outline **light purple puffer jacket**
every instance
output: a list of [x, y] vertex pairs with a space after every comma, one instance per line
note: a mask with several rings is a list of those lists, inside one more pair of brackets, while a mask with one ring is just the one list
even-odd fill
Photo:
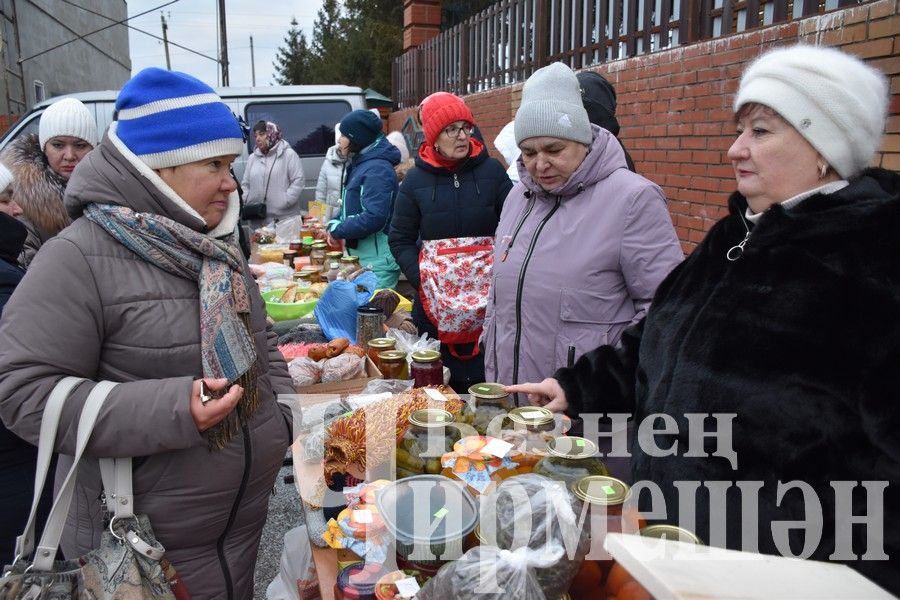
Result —
[[620, 143], [606, 130], [593, 125], [593, 141], [587, 157], [564, 185], [548, 194], [533, 181], [519, 159], [520, 180], [507, 197], [496, 233], [493, 279], [484, 331], [486, 380], [506, 384], [541, 381], [566, 364], [570, 346], [574, 348], [574, 359], [601, 345], [617, 343], [623, 330], [643, 317], [661, 280], [684, 258], [660, 187], [628, 170]]

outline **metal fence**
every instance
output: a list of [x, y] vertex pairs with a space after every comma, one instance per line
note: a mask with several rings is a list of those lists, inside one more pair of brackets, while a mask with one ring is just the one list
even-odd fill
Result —
[[393, 66], [393, 97], [399, 108], [413, 107], [425, 96], [436, 91], [447, 91], [463, 95], [525, 80], [535, 70], [553, 61], [561, 61], [576, 69], [749, 30], [858, 4], [856, 0], [500, 0], [496, 4], [395, 59]]

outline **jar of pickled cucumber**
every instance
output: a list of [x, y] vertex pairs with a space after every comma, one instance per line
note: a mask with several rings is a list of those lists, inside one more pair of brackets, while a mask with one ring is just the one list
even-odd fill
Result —
[[605, 476], [609, 474], [607, 468], [597, 455], [598, 451], [597, 445], [590, 440], [580, 437], [573, 437], [563, 436], [552, 439], [547, 446], [548, 455], [543, 457], [534, 467], [532, 472], [556, 480], [564, 482], [567, 488], [576, 482], [588, 476], [599, 475]]
[[325, 257], [327, 245], [325, 242], [314, 242], [311, 247], [310, 254], [310, 265], [324, 266], [326, 257]]
[[512, 398], [501, 384], [484, 382], [472, 385], [468, 388], [469, 400], [464, 406], [457, 420], [464, 421], [473, 426], [480, 436], [487, 434], [489, 425], [494, 421], [496, 428], [502, 424], [502, 420], [515, 405]]
[[453, 415], [446, 410], [435, 408], [415, 410], [408, 416], [408, 428], [397, 446], [396, 465], [396, 479], [421, 474], [438, 474], [442, 471], [441, 460], [442, 455], [452, 450], [454, 442], [458, 438], [455, 428], [447, 426], [455, 421]]

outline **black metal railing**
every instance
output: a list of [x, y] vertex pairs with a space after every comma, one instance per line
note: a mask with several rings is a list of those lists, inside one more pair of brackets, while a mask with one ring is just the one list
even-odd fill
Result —
[[399, 108], [413, 107], [425, 96], [436, 91], [449, 91], [462, 96], [525, 80], [531, 73], [550, 62], [561, 61], [576, 69], [759, 28], [858, 4], [856, 0], [501, 0], [492, 6], [395, 59], [393, 66], [393, 97]]

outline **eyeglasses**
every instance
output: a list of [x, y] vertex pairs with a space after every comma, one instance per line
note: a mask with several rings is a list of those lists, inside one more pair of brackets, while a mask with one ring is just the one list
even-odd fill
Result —
[[451, 138], [457, 138], [460, 132], [464, 133], [466, 137], [470, 136], [474, 130], [474, 126], [467, 123], [460, 126], [455, 124], [446, 127], [442, 132]]

